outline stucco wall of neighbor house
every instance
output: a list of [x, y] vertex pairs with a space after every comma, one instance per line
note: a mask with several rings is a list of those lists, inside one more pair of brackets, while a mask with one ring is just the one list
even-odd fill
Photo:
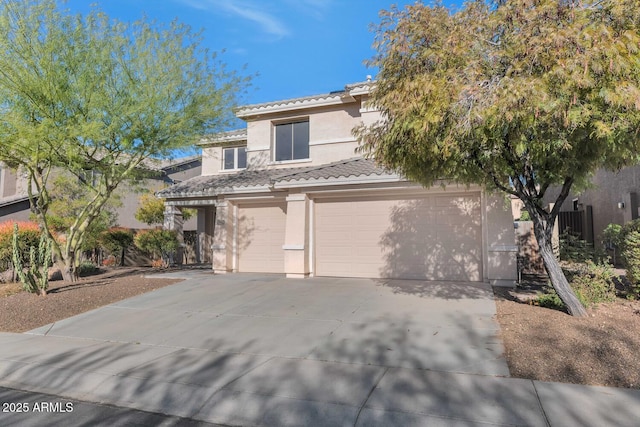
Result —
[[7, 220], [16, 221], [28, 221], [30, 218], [30, 204], [29, 200], [24, 200], [19, 202], [5, 205], [0, 207], [0, 222], [9, 221]]
[[175, 183], [184, 181], [191, 178], [201, 175], [202, 169], [202, 160], [199, 158], [184, 164], [183, 164], [172, 167], [165, 168], [166, 175], [168, 179], [171, 183]]
[[[180, 182], [201, 175], [202, 169], [202, 162], [198, 160], [174, 169], [175, 170], [168, 169], [169, 173], [164, 177], [151, 178], [145, 179], [138, 183], [133, 184], [127, 183], [123, 183], [118, 190], [118, 194], [121, 198], [122, 205], [116, 209], [118, 225], [126, 228], [143, 229], [152, 227], [137, 220], [135, 214], [139, 206], [139, 200], [142, 194], [149, 192], [153, 193], [162, 189], [175, 182]], [[183, 226], [185, 231], [192, 231], [197, 229], [197, 215], [184, 222]]]
[[[582, 209], [590, 205], [593, 209], [593, 228], [596, 245], [600, 243], [603, 230], [611, 223], [622, 224], [639, 217], [638, 207], [638, 197], [640, 197], [640, 166], [634, 166], [625, 168], [617, 172], [602, 170], [597, 171], [592, 180], [592, 187], [581, 192], [572, 192], [562, 205], [561, 211], [572, 211], [575, 198]], [[545, 197], [545, 203], [552, 203], [559, 193], [559, 188], [553, 188]], [[624, 203], [624, 208], [619, 208], [619, 203]]]
[[0, 164], [0, 199], [16, 195], [17, 185], [17, 176], [15, 172], [4, 166]]

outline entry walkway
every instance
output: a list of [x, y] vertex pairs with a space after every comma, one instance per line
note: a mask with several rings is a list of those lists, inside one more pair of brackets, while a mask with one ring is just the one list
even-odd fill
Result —
[[[171, 273], [185, 276], [186, 281], [21, 334], [0, 333], [0, 386], [113, 405], [226, 425], [382, 426], [389, 425], [529, 425], [534, 426], [635, 425], [640, 391], [569, 385], [509, 378], [495, 317], [495, 307], [490, 288], [483, 284], [322, 278], [295, 280], [274, 276], [241, 274], [214, 276], [206, 271]], [[75, 425], [73, 413], [65, 415], [65, 425]]]

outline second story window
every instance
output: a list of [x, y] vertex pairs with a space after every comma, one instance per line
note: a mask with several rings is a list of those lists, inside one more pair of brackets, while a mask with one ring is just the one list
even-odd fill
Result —
[[246, 147], [232, 147], [228, 148], [223, 148], [223, 169], [225, 170], [242, 169], [246, 168]]
[[274, 160], [279, 161], [305, 159], [309, 158], [309, 121], [297, 121], [299, 122], [276, 124], [275, 127]]

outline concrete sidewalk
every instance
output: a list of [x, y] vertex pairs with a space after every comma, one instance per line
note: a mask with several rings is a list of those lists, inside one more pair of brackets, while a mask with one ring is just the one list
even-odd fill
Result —
[[[227, 425], [382, 426], [496, 425], [569, 426], [637, 425], [640, 391], [542, 382], [509, 378], [495, 320], [495, 304], [486, 285], [346, 279], [286, 280], [278, 276], [246, 275], [213, 276], [203, 272], [190, 272], [184, 282], [67, 319], [25, 334], [0, 333], [0, 386], [43, 393]], [[66, 414], [67, 425], [74, 425], [74, 413]], [[35, 415], [26, 413], [24, 421]]]

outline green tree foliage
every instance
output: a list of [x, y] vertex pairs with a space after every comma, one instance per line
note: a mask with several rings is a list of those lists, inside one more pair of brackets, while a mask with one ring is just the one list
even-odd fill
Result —
[[157, 230], [144, 230], [137, 233], [134, 239], [134, 243], [136, 247], [145, 252], [152, 254], [157, 259], [161, 257], [164, 262], [165, 266], [168, 265], [169, 256], [171, 252], [176, 251], [179, 247], [179, 242], [175, 231], [155, 229]]
[[[477, 183], [490, 190], [500, 190], [518, 197], [529, 212], [544, 263], [554, 287], [571, 314], [583, 316], [586, 312], [569, 286], [552, 251], [552, 230], [560, 207], [574, 185], [583, 186], [597, 168], [617, 169], [638, 162], [640, 118], [640, 0], [559, 1], [555, 0], [508, 0], [495, 2], [471, 1], [455, 14], [440, 5], [429, 7], [419, 3], [402, 10], [394, 8], [383, 13], [375, 44], [377, 54], [370, 63], [381, 70], [370, 103], [381, 110], [383, 119], [373, 125], [356, 130], [363, 151], [382, 163], [425, 185], [431, 185], [443, 178], [463, 183]], [[542, 200], [551, 186], [560, 186], [554, 208], [548, 213]]]
[[[164, 222], [164, 199], [158, 198], [151, 194], [143, 194], [139, 200], [139, 206], [135, 214], [135, 219], [148, 225], [162, 225]], [[184, 208], [182, 211], [183, 219], [186, 221], [195, 215], [195, 210], [193, 209]]]
[[132, 245], [134, 240], [134, 234], [132, 230], [119, 227], [115, 227], [104, 231], [99, 235], [98, 241], [102, 247], [103, 247], [113, 255], [120, 255], [120, 266], [124, 266], [125, 255], [126, 249]]
[[55, 0], [9, 1], [0, 2], [0, 139], [0, 159], [12, 167], [19, 167], [28, 175], [32, 206], [48, 235], [52, 236], [53, 228], [47, 217], [52, 202], [50, 176], [59, 167], [73, 175], [83, 184], [87, 204], [74, 216], [63, 243], [53, 242], [54, 255], [61, 261], [65, 278], [71, 279], [87, 232], [119, 185], [140, 175], [146, 160], [153, 157], [166, 156], [176, 149], [187, 147], [202, 134], [222, 129], [232, 117], [231, 109], [248, 81], [227, 70], [216, 56], [198, 47], [202, 38], [180, 23], [165, 25], [143, 21], [128, 23], [115, 21], [95, 9], [86, 16], [72, 15], [58, 7]]
[[[66, 237], [77, 218], [91, 201], [85, 190], [85, 184], [76, 177], [62, 174], [54, 177], [51, 182], [51, 187], [48, 191], [51, 199], [46, 215], [46, 219], [50, 230], [60, 236]], [[121, 198], [118, 194], [112, 194], [83, 234], [76, 257], [80, 258], [81, 252], [95, 249], [100, 246], [99, 239], [101, 233], [116, 224], [117, 220], [116, 208], [122, 205]], [[37, 221], [38, 215], [32, 215], [32, 219]], [[86, 173], [83, 179], [87, 179], [90, 174]]]

